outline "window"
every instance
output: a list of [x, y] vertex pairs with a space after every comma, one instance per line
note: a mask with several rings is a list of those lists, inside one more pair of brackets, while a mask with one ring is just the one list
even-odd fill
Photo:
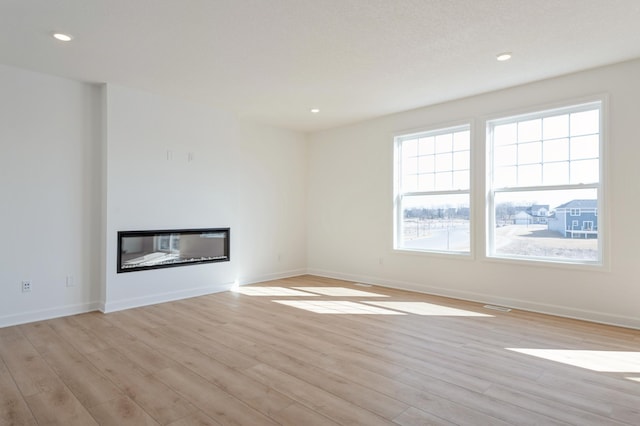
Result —
[[470, 253], [470, 125], [461, 126], [414, 134], [395, 137], [396, 184], [395, 199], [395, 249], [464, 254]]
[[[488, 180], [489, 204], [487, 250], [490, 257], [544, 260], [572, 263], [602, 264], [601, 229], [598, 225], [598, 211], [602, 212], [601, 177], [601, 101], [564, 108], [489, 121], [487, 127], [488, 164], [490, 174]], [[523, 212], [531, 211], [532, 206], [548, 206], [549, 213], [544, 222], [525, 220]], [[571, 218], [580, 216], [580, 221]]]

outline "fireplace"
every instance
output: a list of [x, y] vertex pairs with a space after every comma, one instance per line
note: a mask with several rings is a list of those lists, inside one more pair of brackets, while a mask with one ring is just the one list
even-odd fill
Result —
[[118, 248], [117, 271], [119, 273], [206, 263], [230, 261], [230, 228], [205, 228], [203, 229], [157, 230], [143, 231], [118, 231]]

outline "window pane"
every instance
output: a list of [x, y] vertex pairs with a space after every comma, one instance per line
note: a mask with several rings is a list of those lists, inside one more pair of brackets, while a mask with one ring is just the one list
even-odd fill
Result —
[[564, 185], [569, 183], [569, 162], [557, 162], [553, 163], [545, 163], [543, 166], [543, 185]]
[[518, 142], [522, 142], [537, 141], [542, 139], [541, 129], [542, 119], [533, 119], [535, 120], [522, 121], [518, 123]]
[[[396, 142], [400, 149], [395, 151], [401, 155], [397, 162], [402, 178], [395, 194], [400, 201], [397, 212], [400, 219], [396, 224], [396, 248], [414, 250], [468, 253], [470, 248], [469, 239], [469, 194], [471, 166], [470, 151], [470, 133], [468, 125], [455, 128], [438, 130], [407, 138], [397, 137]], [[410, 195], [413, 193], [428, 193], [428, 195]], [[460, 191], [453, 193], [442, 193]]]
[[453, 170], [461, 170], [470, 168], [469, 155], [469, 151], [463, 151], [459, 152], [455, 152], [453, 155]]
[[424, 156], [418, 157], [418, 163], [419, 171], [422, 173], [434, 172], [435, 170], [435, 157], [434, 155], [430, 155], [428, 156]]
[[508, 145], [506, 146], [500, 146], [495, 148], [494, 155], [494, 164], [497, 166], [517, 165], [517, 154], [518, 152], [517, 145]]
[[468, 190], [470, 186], [470, 175], [469, 171], [458, 171], [453, 173], [453, 185], [452, 189], [459, 190]]
[[419, 155], [425, 155], [432, 154], [434, 153], [435, 145], [435, 141], [434, 137], [423, 137], [419, 139], [418, 150], [419, 148]]
[[543, 136], [544, 140], [549, 139], [565, 138], [569, 136], [569, 114], [564, 114], [559, 116], [549, 117], [543, 119]]
[[569, 159], [569, 139], [556, 139], [552, 140], [543, 142], [543, 162], [560, 161], [565, 161]]
[[435, 179], [434, 174], [421, 174], [418, 178], [418, 191], [433, 191], [435, 188]]
[[599, 157], [599, 135], [589, 135], [591, 136], [576, 137], [572, 138], [570, 146], [572, 160], [577, 159], [591, 159]]
[[403, 176], [402, 181], [402, 188], [403, 192], [414, 192], [418, 190], [418, 176], [415, 174], [411, 175], [409, 175]]
[[[491, 139], [488, 144], [492, 179], [489, 183], [490, 206], [493, 216], [489, 223], [488, 254], [503, 257], [557, 259], [579, 263], [601, 262], [601, 254], [598, 245], [601, 240], [597, 224], [598, 188], [601, 170], [600, 149], [600, 105], [595, 103], [588, 105], [580, 105], [562, 110], [543, 111], [538, 114], [501, 119], [487, 124]], [[565, 220], [563, 213], [573, 211], [573, 219]], [[517, 130], [517, 138], [512, 140], [514, 125]]]
[[517, 143], [517, 123], [509, 123], [511, 124], [499, 125], [494, 127], [493, 132], [493, 138], [494, 146], [499, 146]]
[[408, 175], [417, 173], [418, 169], [418, 158], [416, 157], [410, 157], [404, 160], [403, 159], [402, 170], [404, 175]]
[[435, 173], [435, 190], [449, 190], [453, 189], [453, 185], [452, 180], [453, 174], [450, 172], [443, 173]]
[[590, 134], [595, 134], [599, 133], [599, 110], [594, 110], [576, 113], [572, 113], [570, 118], [571, 136], [585, 135]]
[[452, 165], [453, 157], [451, 153], [447, 153], [445, 154], [440, 154], [436, 155], [436, 161], [435, 167], [436, 171], [448, 171], [452, 170]]
[[403, 162], [406, 158], [418, 156], [417, 155], [417, 149], [418, 145], [417, 143], [417, 139], [412, 139], [410, 140], [406, 140], [402, 142], [402, 146]]
[[517, 185], [517, 168], [513, 166], [511, 167], [499, 167], [495, 169], [494, 174], [494, 185], [498, 187], [512, 187]]
[[536, 186], [542, 184], [542, 169], [540, 164], [534, 165], [518, 166], [518, 186]]
[[[511, 257], [522, 257], [560, 260], [597, 261], [599, 256], [598, 245], [597, 189], [584, 189], [582, 190], [557, 190], [525, 192], [500, 192], [495, 194], [494, 213], [495, 222], [494, 241], [495, 255]], [[571, 209], [580, 209], [581, 217], [570, 216]], [[574, 224], [575, 219], [578, 223]]]
[[467, 129], [467, 131], [457, 132], [453, 134], [453, 150], [456, 151], [469, 150], [470, 146], [470, 133]]
[[540, 163], [542, 160], [542, 142], [534, 142], [532, 143], [518, 144], [518, 164], [525, 164]]
[[468, 253], [470, 249], [469, 202], [469, 194], [441, 195], [404, 197], [402, 203], [402, 231], [398, 243], [398, 248], [413, 250], [423, 250]]
[[435, 137], [435, 153], [451, 152], [453, 148], [453, 139], [452, 134], [445, 134], [443, 135], [439, 135]]
[[599, 180], [599, 165], [598, 160], [584, 160], [580, 161], [572, 161], [570, 164], [570, 182], [573, 184], [578, 184], [597, 183]]

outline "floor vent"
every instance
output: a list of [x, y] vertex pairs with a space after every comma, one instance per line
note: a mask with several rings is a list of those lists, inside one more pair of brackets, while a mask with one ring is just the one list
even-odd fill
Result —
[[356, 286], [367, 287], [372, 287], [372, 285], [371, 284], [361, 283], [355, 283]]
[[509, 312], [512, 310], [509, 308], [500, 306], [490, 305], [484, 305], [484, 308], [488, 309], [495, 310], [503, 312]]

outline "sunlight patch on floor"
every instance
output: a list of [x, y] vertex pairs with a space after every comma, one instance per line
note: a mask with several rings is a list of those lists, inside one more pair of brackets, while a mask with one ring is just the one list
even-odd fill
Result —
[[302, 291], [316, 293], [327, 296], [348, 297], [389, 297], [389, 296], [366, 291], [359, 290], [341, 287], [292, 287]]
[[638, 382], [640, 383], [640, 377], [625, 377], [626, 379]]
[[273, 302], [305, 310], [316, 313], [327, 314], [357, 314], [380, 315], [408, 315], [405, 313], [389, 310], [354, 302], [346, 301], [318, 301], [312, 300], [308, 301], [298, 300], [273, 300]]
[[493, 317], [493, 315], [486, 314], [465, 310], [429, 303], [423, 302], [382, 301], [378, 302], [371, 301], [361, 302], [377, 306], [418, 315], [431, 316], [457, 316], [480, 317]]
[[257, 287], [239, 287], [236, 289], [232, 289], [232, 291], [245, 295], [254, 296], [294, 296], [317, 297], [318, 295], [288, 288], [284, 287], [265, 287], [259, 286]]
[[587, 369], [594, 371], [601, 372], [640, 373], [640, 352], [616, 351], [590, 350], [537, 349], [518, 348], [506, 348], [506, 349], [517, 352], [553, 361]]

